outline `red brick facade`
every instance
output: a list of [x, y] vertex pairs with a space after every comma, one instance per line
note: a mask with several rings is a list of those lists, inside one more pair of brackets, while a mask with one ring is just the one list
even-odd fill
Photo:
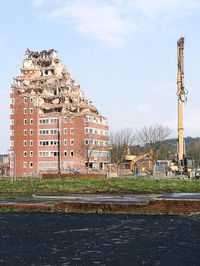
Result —
[[[41, 112], [37, 105], [38, 97], [31, 97], [31, 94], [24, 93], [19, 93], [19, 88], [18, 84], [22, 81], [18, 81], [12, 87], [10, 97], [10, 136], [11, 164], [11, 168], [17, 177], [28, 176], [36, 176], [42, 172], [57, 172], [59, 169], [58, 164], [62, 173], [72, 172], [78, 169], [81, 172], [85, 172], [89, 161], [89, 167], [94, 171], [105, 170], [105, 166], [109, 160], [108, 148], [109, 134], [108, 120], [99, 115], [76, 113], [70, 115], [67, 113], [50, 113], [46, 114]], [[32, 74], [30, 78], [28, 71], [18, 80], [25, 80], [39, 77], [39, 71], [31, 71]], [[85, 154], [87, 150], [91, 151], [88, 161]], [[58, 143], [60, 133], [60, 154]], [[58, 163], [60, 159], [60, 164]]]

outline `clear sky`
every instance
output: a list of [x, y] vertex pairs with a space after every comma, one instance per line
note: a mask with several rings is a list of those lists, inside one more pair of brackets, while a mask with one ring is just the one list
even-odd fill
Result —
[[138, 129], [145, 125], [160, 123], [173, 129], [173, 137], [177, 137], [177, 100], [176, 93], [177, 87], [176, 83], [177, 71], [177, 41], [181, 36], [185, 37], [185, 85], [189, 92], [188, 97], [188, 102], [184, 108], [184, 136], [200, 136], [200, 88], [199, 84], [200, 54], [200, 0], [0, 0], [0, 112], [1, 121], [0, 142], [0, 154], [9, 149], [9, 94], [12, 77], [19, 75], [19, 69], [22, 64], [26, 48], [33, 50], [56, 49], [59, 57], [72, 75], [81, 86], [87, 98], [91, 99], [102, 114], [108, 118], [111, 131], [127, 127]]

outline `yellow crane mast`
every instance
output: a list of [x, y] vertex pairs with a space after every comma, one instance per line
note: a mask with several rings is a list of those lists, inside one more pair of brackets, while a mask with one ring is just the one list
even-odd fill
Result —
[[184, 37], [182, 37], [178, 40], [177, 44], [178, 70], [177, 79], [177, 83], [178, 91], [177, 89], [178, 103], [178, 151], [178, 163], [180, 171], [184, 171], [185, 165], [185, 149], [183, 133], [183, 103], [186, 103], [187, 99], [187, 91], [184, 86]]

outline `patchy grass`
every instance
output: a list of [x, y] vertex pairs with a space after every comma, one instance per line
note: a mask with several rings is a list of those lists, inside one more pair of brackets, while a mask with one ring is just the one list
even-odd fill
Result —
[[185, 192], [200, 192], [200, 180], [166, 180], [144, 179], [123, 179], [119, 178], [105, 179], [78, 179], [67, 178], [63, 179], [48, 179], [44, 180], [34, 179], [27, 179], [18, 181], [13, 183], [9, 180], [0, 180], [0, 195], [30, 195], [34, 194], [51, 195], [57, 195], [80, 194], [114, 194], [116, 195], [133, 194], [160, 193]]

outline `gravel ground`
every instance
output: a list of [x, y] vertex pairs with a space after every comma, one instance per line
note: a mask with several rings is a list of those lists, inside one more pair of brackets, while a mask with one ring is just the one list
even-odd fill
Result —
[[200, 265], [200, 217], [195, 217], [170, 216], [152, 215], [120, 215], [104, 214], [100, 215], [96, 214], [52, 213], [16, 213], [0, 213], [0, 265], [107, 265], [161, 265], [172, 266], [181, 265]]

